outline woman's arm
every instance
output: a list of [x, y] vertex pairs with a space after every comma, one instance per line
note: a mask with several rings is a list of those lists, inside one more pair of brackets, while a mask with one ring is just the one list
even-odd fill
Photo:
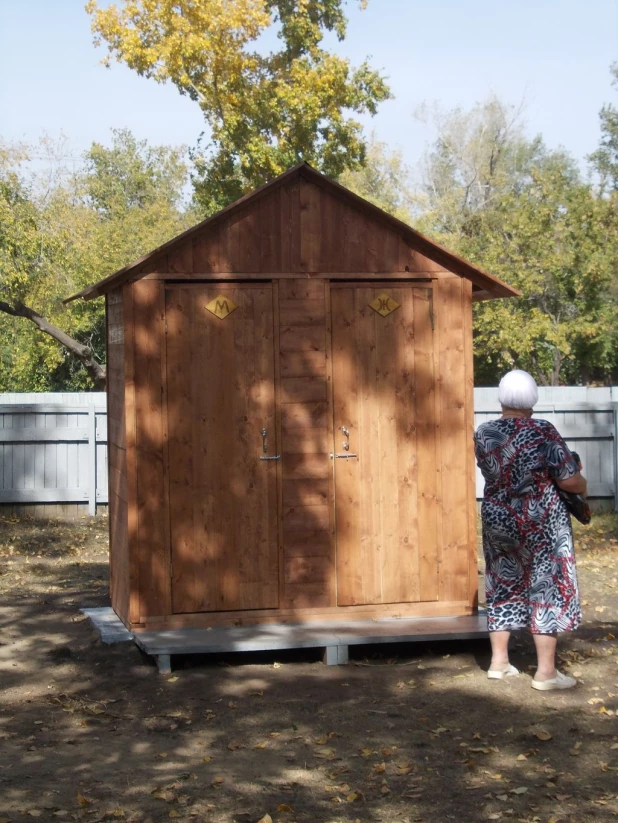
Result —
[[560, 488], [568, 492], [586, 495], [587, 487], [587, 482], [583, 475], [579, 471], [567, 479], [556, 479], [555, 482]]

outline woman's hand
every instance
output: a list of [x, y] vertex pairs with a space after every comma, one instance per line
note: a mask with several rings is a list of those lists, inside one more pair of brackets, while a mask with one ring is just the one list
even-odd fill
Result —
[[568, 492], [586, 495], [587, 489], [587, 482], [581, 472], [578, 472], [565, 480], [558, 479], [555, 481], [560, 488]]

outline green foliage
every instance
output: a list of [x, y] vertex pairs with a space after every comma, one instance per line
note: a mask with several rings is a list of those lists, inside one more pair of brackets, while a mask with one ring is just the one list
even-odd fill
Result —
[[[89, 376], [70, 351], [24, 318], [5, 313], [25, 304], [80, 343], [91, 347], [98, 362], [105, 362], [104, 301], [61, 303], [64, 298], [124, 266], [184, 230], [195, 221], [195, 215], [183, 208], [188, 171], [182, 150], [148, 146], [125, 131], [115, 131], [109, 148], [94, 143], [77, 171], [69, 171], [65, 160], [47, 140], [33, 150], [4, 148], [0, 154], [0, 300], [6, 308], [0, 315], [0, 391], [82, 390], [93, 387]], [[42, 159], [43, 171], [34, 172], [29, 168], [32, 154]]]
[[522, 291], [522, 299], [480, 303], [475, 312], [475, 349], [477, 357], [477, 382], [494, 384], [504, 371], [515, 366], [529, 370], [542, 384], [576, 383], [607, 378], [616, 364], [618, 337], [615, 321], [616, 303], [610, 298], [617, 258], [616, 244], [606, 243], [608, 237], [618, 238], [618, 219], [610, 204], [597, 197], [588, 184], [573, 179], [571, 165], [558, 157], [556, 164], [534, 171], [530, 182], [519, 195], [511, 194], [505, 197], [490, 211], [471, 219], [458, 247], [461, 253]]
[[[375, 112], [379, 103], [391, 96], [385, 80], [365, 62], [357, 68], [321, 46], [325, 34], [333, 32], [340, 41], [345, 37], [347, 23], [340, 0], [180, 0], [176, 3], [162, 3], [157, 0], [128, 0], [100, 9], [95, 0], [87, 3], [97, 44], [105, 40], [110, 54], [142, 75], [163, 82], [169, 81], [201, 106], [209, 133], [207, 141], [201, 140], [192, 155], [195, 166], [194, 183], [197, 201], [205, 214], [212, 213], [303, 160], [332, 176], [361, 166], [365, 156], [365, 142], [360, 124], [349, 114]], [[265, 54], [259, 51], [257, 40], [268, 30], [276, 30], [281, 49]]]
[[[613, 105], [607, 105], [602, 108], [600, 113], [601, 129], [601, 143], [599, 148], [591, 155], [590, 159], [600, 176], [602, 191], [609, 190], [618, 193], [618, 109]], [[618, 61], [611, 65], [612, 85], [618, 92]]]
[[458, 110], [434, 117], [439, 136], [425, 160], [424, 193], [427, 210], [418, 221], [419, 228], [481, 267], [521, 290], [523, 298], [482, 302], [475, 307], [475, 365], [477, 385], [495, 385], [505, 371], [516, 366], [529, 370], [541, 384], [573, 383], [608, 380], [617, 371], [618, 353], [616, 275], [618, 264], [618, 216], [614, 205], [582, 179], [574, 161], [565, 152], [548, 150], [540, 138], [527, 139], [516, 113], [492, 98], [466, 114]]

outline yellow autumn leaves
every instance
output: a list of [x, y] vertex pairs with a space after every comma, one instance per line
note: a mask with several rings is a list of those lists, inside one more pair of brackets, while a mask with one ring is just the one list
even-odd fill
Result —
[[[157, 0], [130, 0], [104, 7], [92, 0], [87, 5], [96, 44], [107, 44], [106, 64], [113, 58], [146, 77], [162, 82], [171, 81], [179, 91], [198, 103], [210, 130], [205, 143], [200, 145], [194, 157], [198, 171], [195, 195], [206, 213], [211, 213], [304, 159], [335, 177], [347, 168], [357, 168], [365, 156], [365, 141], [360, 124], [349, 113], [375, 113], [378, 103], [391, 96], [383, 77], [364, 63], [354, 70], [348, 60], [320, 47], [326, 32], [334, 32], [340, 41], [345, 37], [346, 23], [341, 0], [304, 0], [292, 4], [273, 0], [180, 0], [174, 3]], [[279, 50], [268, 51], [261, 37], [276, 26]]]

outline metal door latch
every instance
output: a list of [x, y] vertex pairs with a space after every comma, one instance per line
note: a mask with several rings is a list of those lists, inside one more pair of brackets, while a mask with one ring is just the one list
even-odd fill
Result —
[[341, 426], [341, 431], [345, 439], [342, 443], [342, 447], [345, 453], [336, 453], [330, 452], [330, 459], [344, 459], [355, 458], [359, 455], [349, 452], [350, 446], [349, 440], [350, 436], [350, 430], [345, 426]]
[[[261, 432], [262, 439], [263, 441], [262, 446], [264, 454], [268, 451], [267, 438], [267, 429], [262, 427]], [[260, 456], [259, 459], [263, 461], [275, 461], [280, 459], [280, 455], [275, 455], [273, 456]]]

